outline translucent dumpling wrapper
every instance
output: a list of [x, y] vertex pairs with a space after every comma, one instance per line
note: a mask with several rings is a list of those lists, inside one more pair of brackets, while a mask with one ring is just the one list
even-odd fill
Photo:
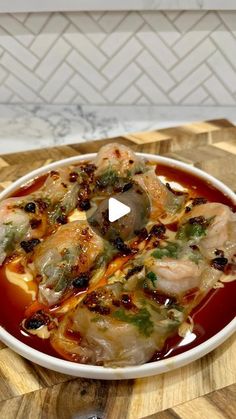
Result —
[[39, 288], [39, 300], [50, 305], [57, 303], [61, 298], [71, 284], [72, 280], [81, 273], [87, 272], [92, 269], [96, 260], [103, 250], [103, 240], [92, 231], [86, 221], [75, 221], [62, 226], [52, 235], [39, 245], [38, 245], [34, 255], [34, 264], [37, 274], [40, 279]]
[[164, 307], [146, 296], [142, 290], [137, 290], [131, 294], [125, 293], [122, 284], [118, 282], [112, 285], [108, 285], [98, 289], [83, 299], [81, 303], [65, 317], [58, 330], [53, 333], [51, 340], [53, 347], [66, 358], [77, 362], [117, 367], [142, 364], [148, 361], [157, 349], [161, 349], [166, 338], [177, 330], [180, 323], [186, 316], [184, 312], [175, 308], [171, 305]]

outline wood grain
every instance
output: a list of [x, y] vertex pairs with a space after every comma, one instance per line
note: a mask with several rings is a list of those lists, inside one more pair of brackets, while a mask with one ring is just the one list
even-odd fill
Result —
[[235, 418], [236, 406], [236, 384], [232, 384], [232, 385], [195, 399], [185, 403], [179, 405], [159, 413], [152, 415], [150, 415], [145, 418], [152, 419], [173, 419], [178, 418], [187, 419], [191, 418], [202, 419], [206, 417], [216, 419], [222, 419], [226, 418], [233, 419]]
[[[92, 380], [71, 377], [45, 369], [22, 358], [0, 342], [0, 418], [36, 419], [41, 418], [85, 419], [94, 415], [104, 419], [139, 419], [143, 418], [160, 419], [185, 418], [201, 419], [208, 418], [213, 419], [236, 418], [236, 340], [233, 336], [217, 349], [201, 359], [175, 371], [144, 379], [128, 380], [119, 382]], [[4, 189], [16, 179], [32, 170], [57, 160], [79, 154], [95, 152], [104, 144], [116, 141], [129, 146], [136, 151], [165, 155], [198, 167], [217, 177], [236, 191], [235, 169], [236, 165], [236, 128], [226, 120], [218, 120], [191, 124], [180, 127], [164, 129], [147, 133], [137, 133], [121, 137], [46, 149], [4, 155], [0, 156], [0, 188]]]

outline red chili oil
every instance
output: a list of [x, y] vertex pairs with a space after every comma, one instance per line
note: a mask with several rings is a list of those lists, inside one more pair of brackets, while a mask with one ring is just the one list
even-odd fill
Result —
[[28, 195], [33, 193], [42, 187], [44, 183], [48, 176], [48, 174], [45, 174], [36, 178], [31, 182], [26, 184], [26, 185], [21, 187], [16, 191], [14, 192], [12, 196], [16, 197], [20, 197]]
[[235, 213], [236, 209], [236, 205], [232, 201], [230, 197], [226, 195], [210, 183], [206, 181], [192, 173], [188, 173], [185, 171], [178, 168], [167, 166], [163, 164], [158, 164], [156, 167], [156, 173], [160, 176], [165, 176], [167, 182], [176, 182], [181, 184], [185, 188], [187, 188], [191, 197], [201, 197], [205, 198], [210, 202], [219, 202], [227, 205], [232, 208]]

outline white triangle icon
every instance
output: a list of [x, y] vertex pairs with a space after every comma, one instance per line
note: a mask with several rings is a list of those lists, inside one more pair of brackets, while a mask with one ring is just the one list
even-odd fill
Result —
[[108, 205], [108, 217], [110, 222], [113, 222], [119, 219], [129, 213], [130, 213], [131, 209], [126, 205], [114, 198], [109, 198]]

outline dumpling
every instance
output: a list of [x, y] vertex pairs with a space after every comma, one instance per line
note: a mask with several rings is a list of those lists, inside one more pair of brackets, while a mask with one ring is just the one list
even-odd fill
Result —
[[161, 349], [166, 338], [174, 332], [186, 315], [183, 311], [176, 309], [177, 305], [173, 306], [174, 300], [168, 300], [167, 305], [163, 306], [154, 300], [141, 289], [131, 293], [124, 291], [122, 283], [117, 283], [99, 288], [86, 296], [75, 309], [69, 312], [51, 338], [51, 343], [55, 350], [64, 357], [76, 362], [115, 367], [120, 367], [143, 364], [149, 360], [157, 349]]
[[38, 245], [34, 254], [34, 263], [36, 274], [40, 281], [39, 286], [39, 300], [44, 303], [51, 305], [57, 303], [62, 297], [75, 278], [82, 273], [87, 273], [92, 269], [97, 257], [103, 252], [103, 240], [93, 232], [86, 221], [74, 221], [58, 228], [56, 232], [45, 240], [44, 242]]

